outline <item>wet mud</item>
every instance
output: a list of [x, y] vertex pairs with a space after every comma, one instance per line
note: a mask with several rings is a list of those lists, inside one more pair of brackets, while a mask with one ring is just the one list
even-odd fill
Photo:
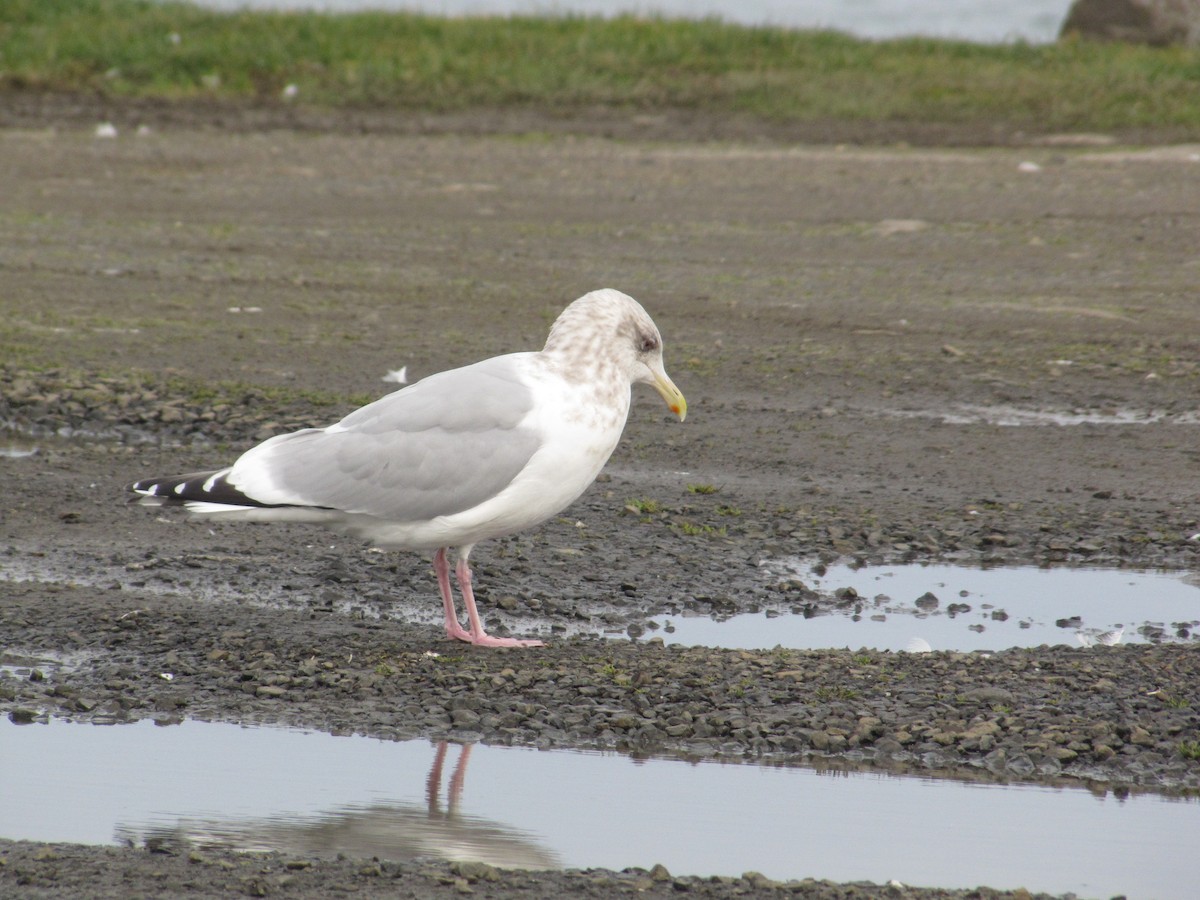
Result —
[[[704, 649], [660, 646], [646, 620], [685, 611], [714, 615], [839, 603], [769, 564], [798, 554], [831, 561], [1111, 566], [1198, 569], [1196, 216], [1200, 201], [1196, 148], [855, 148], [755, 142], [549, 134], [422, 134], [180, 126], [152, 116], [148, 133], [99, 138], [73, 118], [47, 116], [3, 131], [0, 222], [0, 423], [0, 711], [30, 727], [49, 716], [112, 724], [148, 718], [292, 724], [333, 732], [785, 763], [816, 759], [988, 781], [1084, 782], [1101, 791], [1196, 792], [1200, 787], [1200, 655], [1193, 644], [1030, 648], [988, 654]], [[429, 561], [306, 527], [215, 525], [129, 504], [124, 485], [141, 477], [219, 466], [273, 432], [327, 422], [391, 388], [381, 377], [406, 365], [410, 379], [496, 353], [535, 347], [564, 303], [599, 285], [628, 290], [651, 311], [665, 336], [667, 369], [690, 400], [687, 423], [671, 422], [654, 396], [638, 396], [622, 443], [601, 479], [571, 508], [539, 529], [477, 548], [476, 589], [490, 629], [549, 640], [545, 650], [482, 651], [445, 641]], [[562, 890], [739, 895], [768, 886], [650, 871], [505, 874], [359, 860], [322, 861], [0, 843], [0, 884], [25, 896], [69, 896], [98, 871], [97, 897], [131, 889], [320, 896], [337, 889], [559, 896]], [[793, 883], [787, 889], [816, 896], [877, 896], [899, 888]], [[964, 409], [1026, 412], [1020, 421], [946, 415]]]

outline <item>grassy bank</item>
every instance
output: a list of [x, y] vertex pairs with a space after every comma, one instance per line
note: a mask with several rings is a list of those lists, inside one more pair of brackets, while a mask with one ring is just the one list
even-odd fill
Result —
[[567, 112], [596, 105], [740, 112], [782, 121], [853, 120], [999, 124], [1042, 131], [1172, 127], [1200, 132], [1200, 51], [1072, 42], [1049, 46], [983, 46], [932, 40], [865, 42], [835, 34], [732, 26], [713, 21], [687, 22], [636, 19], [514, 18], [443, 19], [406, 14], [216, 13], [183, 3], [154, 3], [143, 0], [6, 0], [0, 7], [0, 90], [96, 91], [111, 96], [279, 100], [289, 84], [299, 102], [333, 105], [375, 105], [436, 111], [486, 107], [534, 106]]

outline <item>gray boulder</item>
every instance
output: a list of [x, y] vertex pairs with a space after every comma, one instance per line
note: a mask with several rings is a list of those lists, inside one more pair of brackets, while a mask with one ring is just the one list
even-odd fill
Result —
[[1200, 0], [1075, 0], [1060, 31], [1060, 37], [1075, 35], [1091, 39], [1112, 40], [1161, 46], [1179, 44], [1190, 46], [1200, 46]]

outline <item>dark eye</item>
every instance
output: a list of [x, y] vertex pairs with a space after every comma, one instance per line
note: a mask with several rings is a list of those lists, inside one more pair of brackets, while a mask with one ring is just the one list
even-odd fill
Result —
[[641, 352], [646, 353], [656, 350], [659, 346], [658, 340], [652, 336], [642, 336], [640, 343]]

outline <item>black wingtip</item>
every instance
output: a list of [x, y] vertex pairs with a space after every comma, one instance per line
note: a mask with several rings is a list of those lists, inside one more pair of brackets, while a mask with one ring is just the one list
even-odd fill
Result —
[[244, 493], [226, 479], [229, 469], [224, 469], [173, 476], [144, 479], [130, 484], [127, 489], [138, 494], [145, 502], [155, 501], [172, 504], [194, 502], [240, 507], [275, 508], [283, 505], [263, 502]]
[[156, 495], [157, 483], [166, 479], [158, 479], [152, 478], [150, 479], [143, 479], [127, 485], [125, 490], [145, 495]]
[[202, 500], [220, 502], [214, 498], [211, 491], [207, 492], [203, 489], [221, 470], [143, 479], [129, 484], [126, 489], [147, 498], [154, 498], [167, 502], [184, 502], [190, 500]]

